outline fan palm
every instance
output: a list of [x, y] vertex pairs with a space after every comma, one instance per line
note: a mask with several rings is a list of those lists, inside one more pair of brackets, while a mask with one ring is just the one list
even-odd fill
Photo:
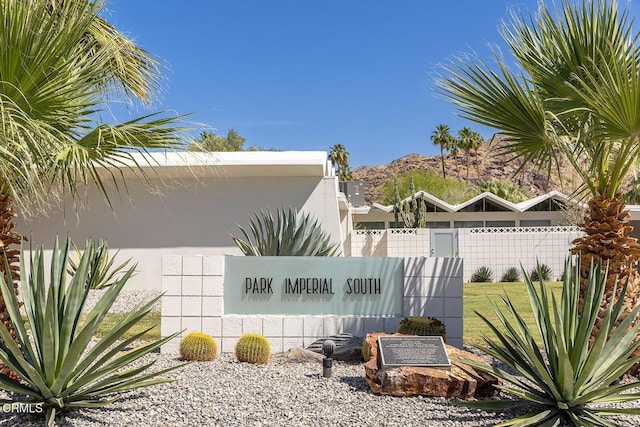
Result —
[[518, 71], [511, 70], [507, 59], [495, 53], [496, 68], [477, 56], [465, 56], [445, 69], [446, 75], [437, 83], [445, 96], [457, 105], [463, 116], [477, 123], [499, 129], [507, 140], [504, 151], [548, 172], [560, 169], [560, 159], [565, 158], [581, 179], [581, 186], [577, 193], [588, 197], [588, 212], [581, 225], [585, 235], [574, 241], [573, 254], [581, 254], [582, 294], [586, 293], [588, 270], [592, 264], [605, 259], [609, 266], [605, 304], [610, 304], [616, 276], [628, 283], [625, 299], [626, 313], [638, 304], [640, 277], [636, 269], [640, 255], [640, 246], [636, 239], [629, 237], [631, 228], [628, 211], [620, 194], [622, 183], [637, 164], [640, 153], [640, 51], [638, 44], [638, 32], [634, 32], [628, 10], [619, 10], [617, 2], [600, 0], [573, 2], [563, 0], [556, 14], [541, 2], [536, 15], [513, 12], [509, 22], [503, 25], [501, 33], [518, 65]]
[[471, 150], [473, 150], [475, 154], [476, 160], [476, 166], [477, 178], [480, 179], [480, 159], [478, 155], [478, 151], [482, 145], [484, 140], [482, 136], [477, 132], [473, 131], [471, 142]]
[[[71, 193], [78, 201], [80, 184], [95, 183], [108, 202], [110, 197], [105, 180], [117, 181], [118, 175], [111, 168], [126, 167], [148, 182], [147, 176], [132, 154], [152, 149], [178, 146], [176, 118], [154, 115], [114, 124], [101, 123], [99, 116], [106, 104], [116, 99], [151, 101], [161, 76], [158, 64], [147, 52], [137, 47], [99, 16], [103, 3], [86, 0], [46, 1], [0, 0], [0, 86], [0, 244], [6, 257], [0, 257], [0, 266], [9, 265], [9, 269], [3, 273], [17, 281], [19, 273], [17, 244], [22, 237], [14, 232], [14, 210], [33, 213], [45, 209], [55, 194]], [[12, 330], [7, 309], [0, 298], [0, 319]]]
[[349, 165], [349, 153], [346, 149], [343, 144], [336, 144], [330, 148], [329, 157], [333, 164], [337, 167], [339, 179], [342, 181], [349, 181], [353, 179], [353, 175]]
[[468, 127], [464, 127], [458, 131], [458, 135], [459, 147], [464, 151], [466, 160], [466, 182], [470, 181], [469, 180], [470, 155], [470, 151], [474, 148], [477, 133]]
[[431, 138], [432, 142], [440, 147], [442, 168], [443, 177], [446, 178], [444, 151], [449, 148], [453, 139], [454, 139], [450, 132], [450, 128], [445, 124], [439, 124], [436, 128], [432, 133]]

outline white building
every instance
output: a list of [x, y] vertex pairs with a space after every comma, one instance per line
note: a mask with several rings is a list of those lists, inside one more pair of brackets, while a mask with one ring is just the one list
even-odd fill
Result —
[[81, 248], [88, 237], [108, 239], [109, 248], [121, 250], [118, 259], [132, 258], [138, 265], [139, 273], [126, 285], [130, 288], [160, 289], [162, 255], [197, 255], [242, 254], [231, 239], [230, 234], [240, 235], [239, 225], [247, 230], [250, 217], [262, 210], [293, 206], [300, 211], [313, 213], [343, 251], [347, 234], [350, 230], [349, 208], [344, 195], [338, 192], [338, 182], [325, 152], [288, 152], [153, 153], [151, 163], [155, 165], [155, 172], [148, 172], [161, 190], [159, 194], [152, 192], [128, 171], [124, 170], [128, 191], [121, 199], [113, 197], [113, 210], [109, 208], [95, 188], [88, 189], [86, 208], [77, 213], [68, 202], [48, 215], [19, 221], [17, 231], [30, 238], [31, 242], [43, 244], [50, 249], [57, 234], [62, 240], [68, 233]]
[[[397, 257], [456, 256], [464, 258], [464, 281], [468, 280], [476, 267], [487, 266], [493, 269], [496, 281], [508, 267], [523, 265], [528, 270], [538, 261], [549, 264], [557, 278], [561, 273], [561, 268], [572, 242], [580, 233], [576, 227], [562, 228], [563, 209], [573, 203], [567, 196], [556, 191], [515, 204], [489, 193], [483, 193], [463, 203], [452, 205], [422, 191], [415, 194], [426, 203], [427, 229], [397, 228], [392, 205], [352, 206], [349, 198], [339, 191], [339, 183], [325, 152], [290, 152], [154, 153], [150, 162], [156, 166], [150, 175], [161, 192], [152, 192], [128, 171], [124, 170], [128, 191], [121, 199], [113, 197], [113, 211], [93, 187], [88, 190], [87, 207], [77, 213], [69, 202], [47, 215], [19, 221], [17, 231], [29, 237], [31, 241], [51, 248], [56, 235], [64, 238], [68, 233], [81, 248], [88, 237], [105, 238], [113, 250], [120, 249], [119, 259], [131, 258], [138, 263], [139, 274], [130, 281], [129, 288], [160, 289], [162, 255], [198, 255], [241, 254], [229, 235], [240, 233], [238, 225], [247, 228], [250, 217], [261, 210], [292, 206], [303, 212], [313, 213], [346, 257], [379, 256]], [[636, 237], [640, 234], [640, 206], [630, 206]], [[362, 197], [363, 187], [358, 185], [350, 187]]]

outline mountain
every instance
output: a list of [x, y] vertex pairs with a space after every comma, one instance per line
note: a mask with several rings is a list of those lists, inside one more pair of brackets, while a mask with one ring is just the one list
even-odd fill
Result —
[[[518, 160], [508, 161], [509, 157], [502, 155], [496, 155], [496, 152], [504, 142], [499, 135], [490, 140], [484, 142], [478, 153], [470, 152], [469, 185], [475, 185], [478, 181], [496, 179], [511, 181], [528, 190], [532, 197], [556, 190], [569, 194], [575, 189], [579, 180], [574, 171], [569, 167], [562, 169], [563, 180], [561, 184], [556, 172], [549, 179], [545, 172], [537, 172], [530, 165], [526, 165], [522, 171], [516, 173], [522, 162]], [[374, 202], [381, 203], [383, 189], [386, 183], [413, 170], [418, 169], [442, 174], [441, 156], [425, 156], [414, 153], [397, 159], [386, 165], [370, 166], [364, 166], [354, 169], [353, 174], [355, 180], [362, 180], [365, 184], [365, 199], [368, 205]], [[447, 177], [457, 177], [463, 180], [466, 178], [466, 155], [462, 152], [455, 156], [449, 153], [445, 155], [445, 168]]]

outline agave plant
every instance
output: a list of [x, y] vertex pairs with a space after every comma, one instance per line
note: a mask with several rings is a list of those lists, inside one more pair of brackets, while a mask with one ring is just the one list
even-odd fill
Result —
[[[92, 289], [103, 289], [112, 285], [117, 282], [118, 278], [122, 276], [126, 267], [131, 262], [131, 258], [118, 265], [114, 266], [115, 259], [119, 252], [119, 250], [112, 256], [109, 255], [107, 242], [103, 240], [99, 240], [94, 246], [94, 250], [90, 252], [91, 256], [89, 263], [89, 270], [87, 286]], [[68, 265], [67, 272], [73, 276], [78, 269], [79, 263], [84, 253], [72, 242], [72, 246], [73, 250], [68, 259]]]
[[493, 272], [490, 268], [485, 266], [481, 266], [474, 271], [470, 279], [470, 282], [478, 283], [481, 282], [491, 282], [493, 279]]
[[[603, 325], [592, 338], [592, 331], [605, 297], [607, 270], [600, 265], [591, 266], [583, 306], [579, 308], [580, 292], [580, 263], [578, 259], [576, 270], [572, 270], [568, 261], [565, 267], [565, 279], [560, 301], [552, 294], [550, 299], [544, 283], [540, 282], [537, 289], [531, 278], [524, 272], [526, 286], [534, 317], [534, 324], [526, 321], [507, 297], [502, 297], [505, 310], [494, 304], [499, 326], [495, 325], [483, 315], [476, 312], [490, 328], [498, 339], [484, 338], [486, 345], [480, 349], [510, 367], [516, 375], [500, 368], [467, 360], [462, 361], [479, 370], [488, 372], [502, 379], [505, 383], [497, 387], [513, 395], [515, 399], [477, 401], [456, 403], [465, 406], [499, 411], [514, 407], [530, 408], [530, 412], [501, 424], [505, 426], [559, 426], [563, 421], [574, 425], [603, 426], [616, 426], [605, 416], [623, 414], [640, 414], [640, 408], [605, 407], [601, 406], [640, 399], [640, 393], [626, 393], [640, 384], [636, 381], [622, 384], [615, 381], [632, 366], [640, 361], [640, 357], [631, 357], [640, 344], [635, 338], [640, 326], [640, 322], [633, 322], [640, 308], [636, 307], [627, 317], [623, 316], [624, 305], [622, 297], [608, 305], [603, 315]], [[621, 296], [628, 284], [624, 283]], [[535, 330], [541, 338], [535, 339]]]
[[503, 274], [500, 280], [502, 282], [519, 282], [520, 280], [520, 270], [516, 267], [509, 267]]
[[552, 272], [551, 268], [547, 265], [538, 263], [536, 267], [532, 269], [530, 273], [530, 277], [532, 281], [550, 281], [552, 277]]
[[250, 256], [336, 256], [339, 249], [338, 245], [331, 242], [329, 235], [323, 231], [317, 219], [312, 218], [309, 213], [299, 216], [295, 208], [290, 208], [286, 212], [284, 208], [278, 208], [276, 220], [269, 210], [254, 214], [255, 218], [250, 219], [250, 229], [253, 240], [243, 228], [239, 227], [246, 240], [241, 239], [232, 235], [232, 239], [245, 255]]
[[[154, 372], [147, 372], [154, 362], [144, 364], [138, 367], [128, 367], [132, 362], [157, 349], [177, 334], [124, 351], [125, 349], [149, 330], [143, 331], [123, 340], [123, 335], [151, 310], [158, 297], [135, 308], [92, 346], [88, 345], [121, 290], [134, 271], [134, 265], [105, 292], [93, 309], [83, 318], [82, 312], [90, 288], [86, 286], [90, 272], [90, 262], [94, 259], [95, 245], [89, 241], [73, 277], [67, 282], [66, 272], [70, 243], [68, 238], [61, 248], [57, 241], [53, 248], [49, 283], [45, 284], [45, 272], [43, 247], [31, 252], [30, 273], [22, 275], [21, 284], [27, 321], [20, 315], [20, 305], [13, 291], [13, 280], [8, 275], [8, 283], [0, 274], [0, 287], [15, 328], [16, 342], [5, 325], [0, 326], [0, 359], [18, 375], [18, 380], [0, 375], [0, 388], [24, 396], [45, 408], [47, 425], [53, 425], [56, 412], [63, 409], [104, 406], [118, 399], [117, 393], [170, 381], [157, 377], [182, 365]], [[24, 252], [24, 246], [21, 250], [21, 271], [26, 272]]]

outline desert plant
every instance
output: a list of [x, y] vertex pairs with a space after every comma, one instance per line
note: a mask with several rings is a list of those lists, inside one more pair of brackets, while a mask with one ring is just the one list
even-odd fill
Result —
[[593, 262], [609, 262], [607, 298], [603, 307], [618, 296], [611, 293], [615, 281], [629, 277], [626, 305], [633, 308], [639, 301], [640, 277], [637, 267], [640, 257], [640, 244], [632, 234], [630, 214], [621, 195], [627, 181], [637, 170], [640, 153], [638, 130], [640, 79], [640, 33], [633, 20], [634, 14], [627, 2], [596, 0], [539, 2], [535, 13], [515, 13], [501, 27], [501, 33], [513, 57], [496, 52], [491, 62], [476, 55], [462, 55], [445, 69], [445, 74], [438, 84], [444, 96], [456, 104], [461, 115], [475, 123], [496, 129], [505, 143], [498, 147], [499, 153], [534, 167], [549, 176], [552, 171], [565, 174], [571, 169], [579, 176], [579, 186], [574, 192], [587, 198], [587, 213], [578, 225], [585, 234], [573, 241], [572, 254], [580, 254], [582, 262], [582, 293], [588, 292], [586, 278]]
[[416, 191], [423, 190], [436, 197], [451, 204], [461, 203], [470, 199], [480, 193], [477, 187], [467, 185], [466, 181], [456, 178], [443, 178], [441, 175], [431, 171], [417, 170], [412, 170], [392, 180], [387, 181], [382, 191], [381, 203], [388, 205], [394, 204], [394, 198], [396, 193], [395, 186], [396, 179], [400, 198], [411, 197], [410, 181], [413, 179]]
[[438, 319], [431, 317], [425, 317], [417, 316], [415, 317], [406, 317], [400, 322], [397, 333], [410, 335], [429, 336], [442, 336], [446, 342], [446, 328], [443, 322]]
[[522, 202], [530, 198], [529, 192], [524, 188], [518, 186], [511, 181], [496, 179], [485, 181], [481, 181], [477, 184], [480, 190], [484, 192], [489, 192], [504, 199], [514, 203]]
[[[145, 330], [126, 339], [119, 339], [151, 310], [158, 297], [138, 306], [89, 348], [89, 343], [121, 290], [133, 273], [134, 265], [109, 288], [83, 320], [83, 308], [90, 289], [86, 285], [90, 271], [89, 263], [94, 257], [95, 246], [90, 240], [74, 275], [68, 282], [65, 274], [70, 246], [68, 238], [61, 248], [56, 240], [51, 257], [50, 279], [45, 283], [44, 251], [41, 246], [31, 252], [29, 274], [24, 274], [21, 280], [26, 320], [20, 315], [20, 305], [13, 291], [13, 281], [9, 275], [7, 281], [0, 274], [0, 287], [15, 328], [16, 342], [5, 325], [0, 326], [0, 360], [19, 376], [19, 381], [0, 375], [0, 388], [27, 397], [45, 407], [47, 425], [53, 425], [56, 411], [63, 409], [104, 406], [117, 400], [117, 393], [170, 381], [157, 377], [182, 365], [150, 373], [144, 373], [153, 363], [144, 364], [139, 367], [124, 369], [129, 364], [174, 338], [177, 334], [125, 351], [125, 349], [149, 330]], [[25, 264], [25, 250], [22, 246], [20, 271], [27, 271]]]
[[214, 338], [207, 334], [196, 332], [190, 333], [181, 340], [179, 351], [181, 359], [191, 361], [213, 361], [217, 356], [218, 347]]
[[440, 152], [442, 167], [442, 177], [446, 179], [446, 174], [444, 153], [445, 149], [449, 148], [454, 137], [451, 135], [449, 126], [441, 122], [431, 134], [431, 139], [434, 144], [440, 146]]
[[504, 272], [500, 280], [502, 282], [516, 282], [520, 281], [520, 270], [516, 267], [510, 267]]
[[[620, 298], [609, 304], [602, 315], [603, 324], [592, 338], [591, 334], [597, 321], [605, 295], [607, 272], [600, 264], [591, 267], [587, 280], [589, 285], [580, 304], [580, 265], [573, 271], [569, 261], [565, 265], [565, 276], [560, 302], [552, 293], [550, 299], [544, 281], [537, 284], [524, 272], [524, 279], [535, 321], [527, 322], [516, 309], [507, 296], [501, 298], [505, 307], [493, 306], [500, 325], [494, 325], [485, 315], [475, 312], [489, 327], [497, 339], [485, 337], [486, 346], [480, 346], [481, 350], [509, 367], [509, 372], [497, 366], [487, 365], [468, 360], [463, 362], [479, 370], [490, 373], [502, 379], [505, 383], [497, 387], [515, 396], [515, 399], [493, 400], [456, 403], [465, 406], [500, 411], [512, 407], [526, 407], [530, 412], [501, 425], [542, 426], [561, 425], [562, 421], [575, 425], [614, 426], [604, 416], [622, 414], [640, 414], [640, 408], [614, 408], [601, 406], [640, 399], [640, 393], [626, 393], [632, 389], [638, 387], [640, 382], [616, 383], [617, 379], [631, 367], [640, 361], [640, 357], [630, 357], [640, 346], [640, 342], [635, 339], [640, 327], [640, 322], [634, 322], [640, 307], [634, 308], [627, 316], [623, 316], [624, 299]], [[627, 286], [626, 280], [622, 288], [622, 296]], [[535, 339], [534, 330], [542, 339]]]
[[410, 195], [410, 200], [399, 201], [399, 197], [397, 179], [394, 183], [394, 201], [398, 201], [394, 205], [394, 219], [396, 219], [396, 224], [398, 224], [401, 218], [404, 228], [425, 228], [427, 223], [426, 218], [426, 206], [422, 197], [416, 195], [415, 183], [413, 178], [411, 175], [409, 187]]
[[552, 271], [550, 267], [545, 264], [538, 264], [530, 273], [531, 280], [536, 281], [550, 281], [552, 277]]
[[313, 218], [309, 212], [299, 217], [295, 208], [290, 208], [286, 212], [284, 208], [277, 209], [277, 217], [275, 221], [270, 211], [255, 213], [255, 218], [250, 219], [250, 228], [252, 239], [243, 227], [239, 227], [246, 239], [246, 241], [232, 235], [232, 239], [244, 254], [248, 256], [334, 256], [338, 254], [339, 247], [336, 243], [332, 243], [330, 237], [321, 227], [317, 219]]
[[240, 338], [236, 345], [235, 350], [236, 358], [242, 362], [265, 364], [269, 361], [270, 355], [270, 345], [267, 339], [262, 335], [255, 333], [247, 333], [240, 337]]
[[363, 341], [362, 348], [361, 350], [363, 359], [365, 363], [370, 361], [372, 356], [372, 351], [371, 346], [367, 341], [365, 338]]
[[[121, 277], [131, 260], [129, 259], [119, 265], [114, 266], [115, 259], [119, 252], [119, 250], [111, 257], [108, 251], [108, 246], [106, 240], [99, 240], [94, 245], [94, 249], [91, 253], [92, 258], [89, 262], [89, 272], [87, 286], [92, 289], [103, 289], [112, 285]], [[82, 258], [83, 252], [72, 242], [72, 246], [73, 250], [68, 259], [68, 265], [67, 272], [73, 276], [77, 270], [80, 259]]]
[[[122, 170], [131, 171], [150, 187], [157, 187], [146, 166], [155, 166], [154, 161], [137, 161], [133, 153], [184, 147], [177, 118], [152, 114], [119, 123], [102, 121], [106, 107], [117, 101], [151, 103], [161, 86], [161, 63], [155, 56], [136, 45], [105, 20], [104, 1], [37, 1], [7, 0], [0, 3], [0, 46], [5, 47], [0, 66], [0, 104], [2, 127], [2, 149], [0, 153], [0, 246], [5, 252], [0, 254], [0, 272], [17, 282], [19, 278], [19, 245], [23, 237], [15, 231], [15, 218], [24, 213], [34, 216], [49, 212], [57, 197], [63, 194], [71, 196], [79, 207], [83, 200], [81, 187], [89, 183], [109, 201], [117, 193], [127, 189]], [[0, 299], [0, 321], [13, 331], [4, 300]], [[5, 263], [1, 256], [8, 256], [9, 269], [4, 269]]]
[[470, 282], [491, 282], [493, 279], [493, 272], [490, 268], [485, 266], [481, 266], [474, 271], [471, 277]]

